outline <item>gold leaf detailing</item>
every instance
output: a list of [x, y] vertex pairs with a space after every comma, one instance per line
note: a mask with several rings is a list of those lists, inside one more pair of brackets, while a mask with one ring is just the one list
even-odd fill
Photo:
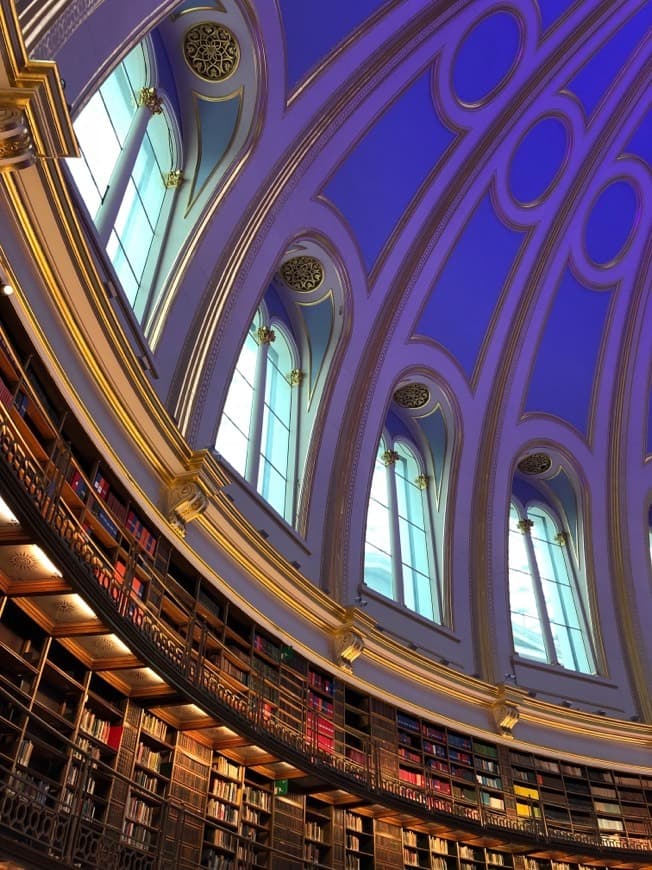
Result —
[[412, 409], [416, 409], [425, 406], [430, 398], [430, 392], [426, 385], [422, 383], [414, 382], [405, 385], [396, 390], [393, 395], [394, 401], [402, 407]]
[[274, 342], [276, 336], [274, 330], [266, 326], [260, 326], [257, 331], [256, 336], [259, 344], [269, 344]]
[[324, 271], [322, 263], [316, 257], [303, 255], [291, 259], [282, 264], [280, 271], [281, 277], [288, 286], [297, 292], [309, 292], [318, 288], [324, 280]]
[[305, 376], [304, 372], [299, 369], [293, 369], [286, 377], [289, 384], [293, 386], [300, 386], [303, 381]]
[[162, 113], [162, 99], [154, 87], [144, 87], [139, 92], [137, 100], [139, 106], [149, 109], [154, 116]]
[[224, 25], [208, 22], [204, 22], [191, 27], [187, 32], [184, 39], [184, 55], [187, 62], [195, 74], [206, 81], [217, 82], [225, 80], [236, 70], [240, 57], [240, 47], [233, 33]]
[[182, 184], [184, 179], [182, 170], [170, 170], [164, 177], [164, 183], [166, 188], [174, 188], [178, 187]]
[[551, 459], [549, 455], [541, 452], [531, 454], [523, 458], [518, 464], [518, 469], [523, 473], [529, 475], [539, 475], [549, 470], [551, 466]]

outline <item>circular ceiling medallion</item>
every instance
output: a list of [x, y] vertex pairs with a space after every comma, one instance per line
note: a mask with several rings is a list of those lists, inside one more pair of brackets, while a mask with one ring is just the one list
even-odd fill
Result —
[[195, 74], [206, 81], [218, 82], [228, 78], [237, 68], [240, 57], [240, 50], [239, 45], [232, 32], [226, 26], [209, 22], [205, 22], [193, 26], [186, 32], [184, 40], [184, 57]]
[[282, 264], [280, 271], [281, 276], [285, 283], [295, 291], [308, 292], [317, 289], [324, 280], [324, 270], [321, 262], [316, 257], [303, 255], [295, 257]]
[[429, 401], [430, 393], [426, 385], [422, 383], [415, 382], [403, 386], [396, 390], [393, 397], [395, 402], [399, 405], [406, 408], [413, 409], [421, 408]]
[[549, 470], [551, 466], [551, 459], [549, 455], [544, 453], [533, 453], [523, 458], [518, 464], [518, 469], [523, 473], [529, 475], [539, 475]]

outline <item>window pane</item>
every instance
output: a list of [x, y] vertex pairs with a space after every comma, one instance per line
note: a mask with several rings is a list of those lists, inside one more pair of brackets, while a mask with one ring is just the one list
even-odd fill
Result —
[[275, 343], [267, 346], [267, 358], [265, 382], [265, 396], [261, 440], [261, 460], [259, 470], [258, 491], [282, 515], [286, 514], [287, 491], [289, 480], [291, 429], [291, 386], [285, 376], [291, 366], [291, 356], [289, 347], [282, 333], [277, 331]]
[[115, 230], [120, 240], [135, 275], [140, 282], [154, 234], [140, 199], [134, 181], [130, 179], [115, 224]]
[[389, 504], [387, 481], [388, 471], [381, 459], [385, 446], [381, 439], [376, 458], [367, 513], [367, 521], [365, 541], [364, 574], [364, 582], [371, 588], [390, 598], [394, 597]]
[[[115, 132], [106, 106], [100, 94], [94, 95], [75, 121], [74, 128], [80, 148], [83, 153], [99, 194], [103, 197], [121, 150], [121, 144]], [[73, 168], [77, 159], [72, 157], [69, 165]]]
[[512, 629], [515, 651], [524, 656], [545, 662], [547, 658], [543, 636], [539, 620], [519, 613], [512, 613]]
[[100, 93], [107, 108], [114, 131], [121, 147], [124, 145], [132, 120], [137, 108], [135, 98], [123, 65], [119, 65], [100, 88]]
[[366, 543], [365, 550], [365, 557], [364, 580], [366, 585], [389, 598], [394, 598], [393, 588], [391, 556], [387, 553], [378, 550]]
[[107, 252], [116, 272], [118, 278], [130, 304], [133, 304], [137, 293], [139, 284], [119, 239], [115, 232], [112, 232], [107, 245]]
[[216, 450], [244, 477], [246, 473], [246, 464], [254, 397], [254, 379], [258, 346], [253, 336], [255, 320], [245, 339], [228, 392], [216, 440]]
[[594, 670], [588, 648], [588, 642], [582, 622], [578, 597], [580, 592], [574, 588], [574, 579], [569, 570], [568, 555], [557, 537], [557, 529], [551, 517], [541, 508], [533, 508], [528, 511], [528, 517], [534, 524], [532, 530], [532, 541], [552, 636], [557, 660], [563, 667], [584, 672], [590, 672]]
[[[156, 158], [149, 136], [146, 135], [136, 160], [132, 177], [140, 196], [144, 208], [152, 228], [155, 228], [159, 217], [166, 190], [163, 177], [163, 171]], [[153, 120], [165, 116], [154, 116]], [[148, 132], [152, 122], [151, 120], [148, 126]]]
[[511, 505], [508, 540], [509, 584], [509, 593], [513, 641], [515, 651], [524, 656], [546, 662], [547, 656], [540, 614], [538, 609], [536, 591], [529, 561], [525, 534], [519, 527], [519, 516], [515, 508]]

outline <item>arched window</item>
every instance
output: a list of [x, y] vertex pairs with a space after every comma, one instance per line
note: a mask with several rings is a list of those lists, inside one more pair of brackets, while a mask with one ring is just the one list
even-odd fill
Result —
[[428, 478], [425, 474], [423, 461], [414, 445], [398, 439], [391, 448], [387, 439], [381, 438], [376, 458], [368, 507], [365, 543], [364, 578], [365, 585], [430, 620], [441, 622], [441, 597], [434, 564], [432, 540], [433, 536], [428, 491]]
[[154, 237], [163, 235], [159, 224], [167, 191], [174, 176], [175, 150], [169, 119], [163, 101], [149, 82], [147, 58], [144, 44], [140, 44], [117, 66], [81, 111], [74, 123], [82, 158], [68, 160], [68, 166], [81, 196], [94, 222], [100, 242], [106, 250], [128, 300], [139, 317], [143, 315], [149, 293], [149, 282], [158, 253]]
[[294, 485], [296, 474], [296, 420], [298, 405], [293, 390], [300, 382], [296, 361], [297, 353], [291, 337], [281, 324], [274, 323], [273, 329], [264, 325], [260, 310], [252, 322], [242, 347], [227, 396], [217, 435], [215, 448], [248, 482], [254, 485], [263, 498], [288, 521], [292, 522], [294, 507]]
[[515, 651], [525, 657], [545, 662], [583, 673], [596, 673], [584, 603], [578, 587], [576, 571], [566, 536], [549, 510], [539, 506], [529, 506], [524, 514], [513, 502], [510, 508], [509, 539], [509, 590], [512, 632]]

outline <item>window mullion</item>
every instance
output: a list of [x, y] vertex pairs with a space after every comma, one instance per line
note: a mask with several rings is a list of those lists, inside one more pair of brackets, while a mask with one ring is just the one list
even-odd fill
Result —
[[136, 110], [122, 150], [111, 174], [108, 187], [96, 216], [95, 223], [98, 235], [103, 246], [107, 245], [127, 189], [138, 155], [143, 143], [147, 127], [153, 111], [145, 104], [141, 104]]
[[401, 605], [405, 605], [405, 599], [403, 585], [403, 570], [400, 539], [400, 534], [397, 487], [395, 468], [396, 457], [391, 456], [389, 460], [385, 463], [386, 467], [390, 522], [390, 540], [392, 560], [392, 578], [394, 590], [394, 599]]
[[431, 482], [429, 477], [423, 474], [416, 482], [420, 489], [423, 502], [423, 513], [426, 536], [426, 541], [431, 591], [434, 584], [435, 589], [431, 593], [435, 609], [434, 617], [437, 622], [444, 623], [443, 606], [442, 596], [443, 592], [439, 579], [432, 507], [429, 494]]
[[272, 332], [264, 327], [260, 327], [257, 334], [258, 348], [254, 380], [254, 393], [249, 435], [245, 477], [248, 482], [257, 487], [259, 470], [263, 421], [267, 370], [268, 348], [271, 338], [266, 338]]
[[[573, 560], [568, 553], [567, 543], [561, 544], [562, 554], [570, 582], [571, 594], [575, 602], [580, 625], [580, 630], [588, 661], [591, 667], [595, 667], [595, 660], [585, 605], [583, 596], [580, 594], [578, 580]], [[576, 668], [579, 669], [574, 641], [571, 639], [571, 648]], [[570, 625], [566, 610], [565, 603], [562, 601], [566, 623]], [[560, 536], [566, 542], [567, 534], [561, 531]]]
[[531, 536], [531, 521], [526, 519], [523, 527], [525, 543], [536, 602], [537, 610], [539, 614], [547, 660], [552, 664], [558, 664], [558, 660], [551, 628], [541, 579], [537, 563], [534, 547]]

